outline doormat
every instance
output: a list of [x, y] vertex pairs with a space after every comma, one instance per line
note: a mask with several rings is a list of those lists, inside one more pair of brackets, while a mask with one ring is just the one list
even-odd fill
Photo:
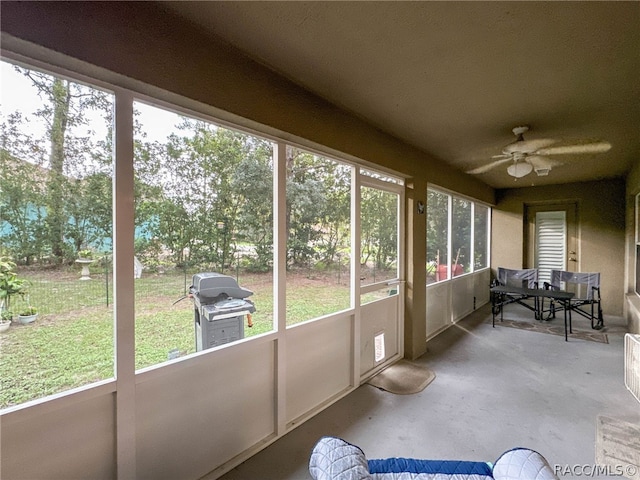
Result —
[[373, 377], [367, 382], [368, 384], [391, 393], [403, 395], [417, 393], [421, 391], [434, 380], [435, 376], [434, 372], [428, 368], [411, 363], [405, 360], [400, 361], [388, 367]]
[[[546, 323], [537, 322], [533, 323], [522, 321], [517, 321], [505, 319], [502, 321], [496, 320], [495, 325], [514, 328], [541, 333], [551, 334], [561, 336], [565, 336], [564, 326], [552, 326]], [[578, 339], [608, 344], [608, 334], [597, 331], [579, 331], [574, 329], [573, 332], [568, 334], [568, 338]], [[491, 324], [492, 320], [487, 320], [485, 323]]]
[[640, 480], [640, 426], [618, 419], [605, 416], [598, 416], [596, 422], [596, 438], [595, 459], [597, 464], [608, 466], [612, 475], [620, 475], [632, 480]]

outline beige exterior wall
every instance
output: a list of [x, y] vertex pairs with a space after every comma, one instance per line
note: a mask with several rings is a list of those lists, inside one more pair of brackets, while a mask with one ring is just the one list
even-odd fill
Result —
[[499, 200], [493, 211], [492, 240], [492, 256], [491, 265], [493, 270], [500, 266], [510, 268], [522, 268], [524, 263], [524, 222], [523, 217], [525, 204], [534, 203], [553, 203], [567, 201], [577, 202], [578, 208], [578, 230], [579, 240], [578, 264], [579, 272], [601, 272], [601, 291], [604, 314], [622, 316], [623, 312], [625, 284], [625, 181], [616, 179], [593, 182], [502, 190], [497, 193]]
[[628, 326], [630, 332], [640, 334], [640, 297], [635, 292], [636, 264], [635, 262], [636, 228], [640, 229], [640, 226], [635, 224], [638, 220], [635, 216], [635, 197], [640, 191], [640, 159], [627, 177], [626, 186], [626, 254], [625, 258], [626, 262], [626, 276], [625, 289], [626, 293], [625, 302], [625, 317], [627, 318]]

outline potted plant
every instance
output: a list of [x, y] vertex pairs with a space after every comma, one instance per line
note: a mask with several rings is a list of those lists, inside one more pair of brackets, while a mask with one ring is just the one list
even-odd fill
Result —
[[92, 250], [88, 249], [83, 249], [78, 252], [78, 255], [80, 259], [88, 260], [92, 260], [93, 258], [93, 254]]
[[27, 324], [31, 323], [35, 321], [38, 315], [37, 308], [31, 305], [28, 305], [19, 312], [18, 319], [21, 324]]
[[11, 311], [3, 309], [0, 313], [0, 333], [5, 331], [9, 329], [13, 317], [13, 313]]
[[15, 263], [6, 258], [0, 258], [0, 316], [4, 321], [8, 318], [10, 322], [13, 315], [11, 311], [11, 302], [13, 297], [17, 295], [22, 297], [26, 292], [26, 281], [22, 279], [18, 278], [15, 268], [16, 267]]

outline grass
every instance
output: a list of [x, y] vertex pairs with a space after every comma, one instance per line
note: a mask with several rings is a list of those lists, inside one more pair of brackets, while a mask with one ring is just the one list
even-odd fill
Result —
[[[0, 409], [101, 380], [112, 378], [114, 368], [113, 297], [110, 278], [108, 286], [104, 276], [92, 273], [92, 281], [80, 281], [78, 270], [51, 272], [26, 272], [22, 275], [30, 281], [29, 302], [38, 308], [39, 316], [34, 324], [22, 325], [14, 323], [8, 331], [0, 335]], [[177, 351], [182, 355], [193, 353], [195, 349], [193, 303], [188, 299], [174, 303], [182, 297], [191, 280], [189, 275], [186, 281], [184, 273], [149, 275], [135, 281], [135, 314], [136, 370], [168, 361], [170, 351]], [[337, 279], [327, 275], [314, 277], [299, 273], [287, 277], [287, 326], [344, 309], [349, 308], [349, 289], [344, 280], [338, 285]], [[245, 336], [253, 336], [273, 330], [273, 290], [271, 274], [255, 275], [242, 274], [239, 279], [240, 285], [255, 292], [250, 298], [256, 305], [252, 328], [245, 328]]]

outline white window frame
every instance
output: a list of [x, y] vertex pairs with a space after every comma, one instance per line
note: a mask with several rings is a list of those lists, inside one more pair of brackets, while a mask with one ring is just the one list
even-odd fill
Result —
[[[427, 192], [430, 190], [447, 196], [448, 217], [447, 222], [447, 279], [438, 281], [427, 285], [427, 287], [439, 284], [446, 281], [450, 281], [455, 278], [459, 278], [482, 270], [490, 268], [490, 260], [491, 219], [492, 211], [491, 206], [468, 197], [429, 184], [427, 187]], [[453, 216], [453, 199], [455, 198], [471, 202], [471, 239], [470, 252], [471, 270], [453, 278], [451, 270], [452, 252], [452, 235], [451, 235]], [[484, 206], [488, 209], [487, 214], [487, 265], [476, 270], [474, 261], [475, 251], [475, 211], [476, 205], [480, 205]], [[426, 206], [428, 211], [429, 205]]]
[[[104, 70], [95, 71], [82, 67], [72, 70], [64, 67], [65, 61], [45, 61], [9, 51], [2, 51], [1, 59], [28, 69], [36, 69], [68, 80], [112, 93], [114, 98], [113, 137], [114, 141], [113, 244], [114, 266], [113, 272], [114, 318], [114, 354], [113, 377], [50, 395], [33, 402], [42, 403], [109, 383], [114, 392], [119, 391], [119, 422], [133, 425], [134, 386], [137, 377], [160, 369], [172, 363], [181, 362], [194, 356], [211, 354], [215, 348], [135, 370], [135, 290], [133, 286], [134, 231], [133, 180], [134, 157], [133, 104], [139, 102], [245, 134], [259, 137], [274, 142], [274, 313], [273, 329], [261, 336], [275, 335], [286, 330], [286, 234], [283, 221], [279, 228], [275, 218], [283, 215], [286, 208], [285, 150], [288, 145], [352, 167], [352, 186], [371, 186], [400, 195], [398, 218], [398, 277], [383, 284], [398, 284], [404, 277], [404, 193], [405, 183], [402, 176], [394, 172], [385, 173], [383, 168], [368, 168], [361, 159], [339, 154], [301, 139], [296, 141], [280, 132], [218, 109]], [[360, 285], [351, 281], [351, 310], [359, 306]], [[118, 457], [129, 456], [134, 449], [132, 443], [126, 442], [122, 450], [118, 447]], [[359, 256], [353, 256], [351, 270], [355, 273]], [[351, 228], [355, 231], [355, 218], [352, 206]], [[360, 249], [359, 238], [352, 248], [356, 251]], [[123, 437], [130, 439], [131, 432], [123, 431]], [[5, 411], [21, 408], [26, 404], [20, 404]], [[359, 195], [352, 198], [352, 204], [359, 200]], [[123, 465], [123, 472], [132, 466]], [[301, 323], [318, 320], [314, 318]], [[368, 173], [359, 173], [362, 168]]]

